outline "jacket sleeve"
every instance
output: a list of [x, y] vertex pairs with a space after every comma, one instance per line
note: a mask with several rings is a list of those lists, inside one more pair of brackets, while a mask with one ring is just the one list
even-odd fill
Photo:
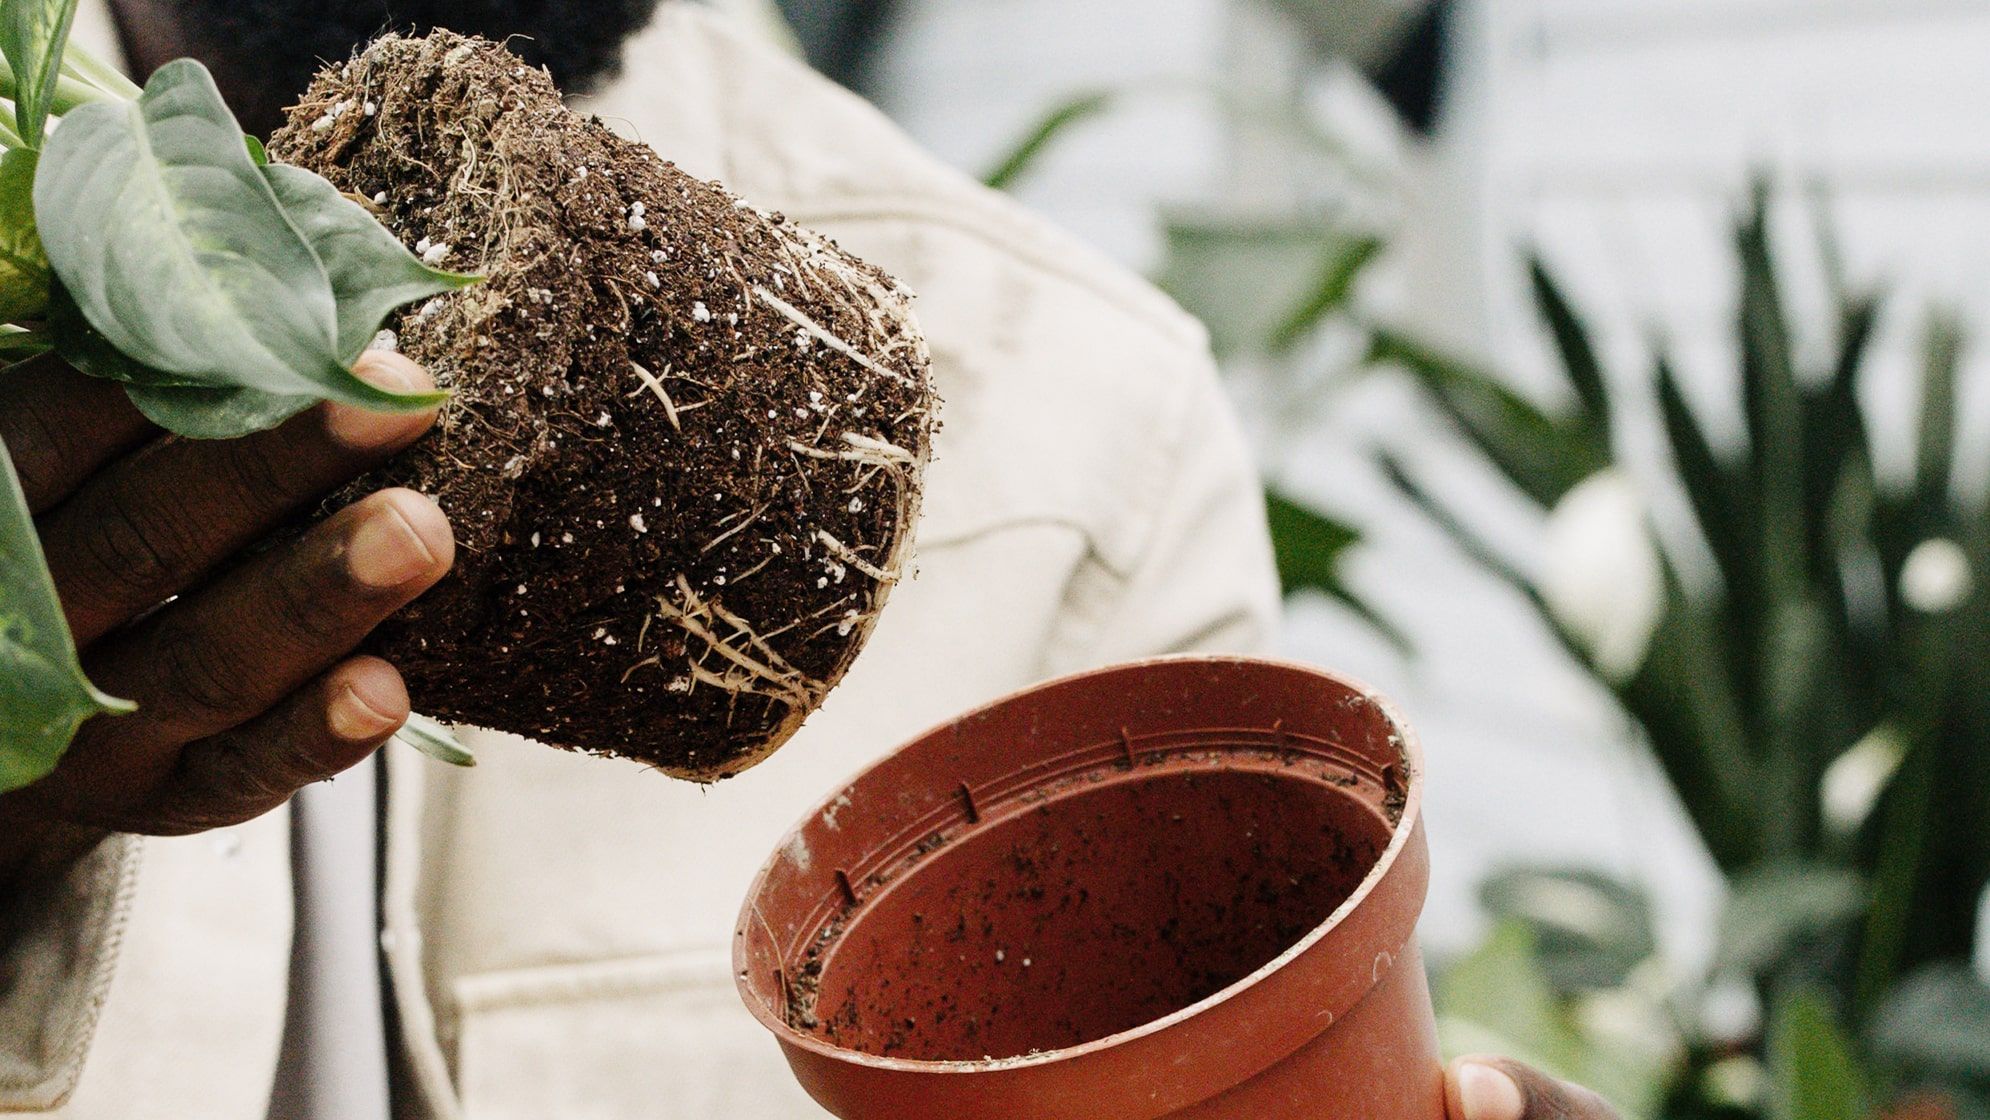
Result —
[[134, 837], [114, 836], [100, 842], [60, 872], [32, 878], [0, 901], [0, 1112], [46, 1112], [58, 1108], [76, 1087], [107, 994], [135, 884], [141, 841]]
[[1263, 487], [1234, 412], [1205, 350], [1196, 354], [1170, 408], [1144, 440], [1154, 440], [1157, 466], [1145, 508], [1133, 511], [1118, 532], [1132, 534], [1129, 564], [1099, 567], [1073, 583], [1067, 606], [1066, 640], [1053, 647], [1046, 671], [1060, 673], [1149, 656], [1187, 652], [1272, 653], [1281, 603], [1269, 535]]

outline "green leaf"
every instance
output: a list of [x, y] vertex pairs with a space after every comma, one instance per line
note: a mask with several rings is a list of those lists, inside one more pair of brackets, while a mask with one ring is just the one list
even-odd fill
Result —
[[1267, 341], [1267, 350], [1275, 355], [1288, 352], [1331, 316], [1347, 306], [1358, 280], [1370, 262], [1378, 256], [1384, 247], [1384, 241], [1374, 237], [1358, 237], [1333, 253], [1326, 261], [1314, 289], [1275, 328]]
[[1407, 648], [1407, 639], [1349, 587], [1340, 568], [1347, 553], [1362, 540], [1360, 531], [1351, 525], [1326, 516], [1271, 488], [1266, 493], [1268, 523], [1283, 593], [1289, 596], [1304, 589], [1321, 592], [1352, 610], [1399, 650]]
[[339, 355], [334, 289], [320, 258], [285, 214], [204, 67], [184, 58], [158, 69], [135, 104], [86, 104], [68, 115], [44, 152], [34, 191], [41, 235], [53, 268], [91, 325], [119, 352], [141, 365], [209, 387], [254, 389], [281, 396], [318, 396], [376, 409], [406, 411], [429, 407], [443, 399], [442, 393], [395, 394], [371, 385], [351, 373]]
[[474, 754], [458, 740], [447, 726], [414, 712], [394, 738], [436, 760], [453, 766], [470, 767], [477, 765]]
[[40, 315], [47, 307], [50, 278], [49, 266], [36, 229], [32, 197], [38, 155], [32, 150], [17, 147], [0, 154], [0, 322], [11, 322]]
[[1461, 1031], [1443, 1029], [1451, 1020], [1472, 1023], [1497, 1039], [1497, 1052], [1567, 1077], [1579, 1073], [1583, 1045], [1536, 959], [1534, 934], [1524, 922], [1500, 922], [1483, 946], [1441, 971], [1433, 996], [1446, 1042]]
[[85, 374], [124, 383], [127, 395], [142, 414], [172, 433], [191, 439], [229, 439], [274, 427], [319, 401], [316, 396], [271, 394], [260, 390], [199, 385], [129, 360], [89, 325], [58, 282], [52, 292], [49, 323], [61, 357]]
[[1875, 1049], [1887, 1059], [1920, 1074], [1931, 1074], [1990, 1084], [1990, 989], [1968, 966], [1957, 964], [1931, 966], [1908, 976], [1890, 994], [1875, 1016], [1871, 1031]]
[[1322, 217], [1260, 218], [1221, 214], [1171, 213], [1165, 223], [1166, 254], [1156, 279], [1158, 285], [1209, 330], [1212, 349], [1220, 356], [1278, 354], [1299, 340], [1288, 332], [1310, 329], [1304, 320], [1313, 304], [1346, 296], [1333, 291], [1338, 273], [1347, 272], [1343, 284], [1349, 288], [1372, 252], [1361, 247], [1369, 238], [1353, 236]]
[[1495, 873], [1480, 886], [1480, 900], [1494, 918], [1525, 923], [1533, 932], [1539, 966], [1558, 992], [1563, 994], [1622, 986], [1635, 968], [1655, 954], [1657, 947], [1649, 900], [1643, 891], [1599, 872], [1577, 869], [1507, 868]]
[[1918, 431], [1915, 488], [1923, 507], [1936, 514], [1947, 507], [1954, 466], [1957, 422], [1957, 376], [1963, 345], [1962, 327], [1952, 314], [1937, 311], [1929, 316], [1923, 345], [1922, 396]]
[[360, 205], [343, 196], [332, 184], [311, 171], [283, 164], [271, 164], [262, 169], [284, 211], [320, 258], [330, 281], [336, 303], [336, 351], [345, 362], [352, 362], [374, 338], [391, 310], [417, 299], [459, 289], [479, 281], [479, 277], [428, 268]]
[[261, 140], [252, 134], [244, 133], [243, 140], [252, 160], [258, 167], [266, 167], [270, 162], [265, 146]]
[[1856, 918], [1867, 902], [1867, 892], [1860, 876], [1847, 868], [1821, 864], [1767, 866], [1745, 872], [1732, 879], [1729, 898], [1721, 917], [1716, 942], [1715, 969], [1749, 977], [1760, 974], [1788, 956], [1800, 941], [1843, 929]]
[[1114, 95], [1104, 92], [1092, 92], [1079, 95], [1055, 107], [1030, 128], [1016, 144], [983, 178], [984, 185], [997, 190], [1008, 190], [1031, 169], [1055, 140], [1072, 126], [1103, 113], [1113, 104]]
[[1542, 260], [1537, 256], [1529, 258], [1530, 281], [1537, 312], [1550, 332], [1566, 374], [1577, 396], [1592, 418], [1607, 435], [1611, 404], [1601, 364], [1588, 331]]
[[52, 346], [52, 341], [46, 332], [10, 324], [0, 324], [0, 364], [11, 364], [48, 351]]
[[16, 789], [40, 779], [53, 769], [83, 721], [99, 713], [120, 713], [132, 710], [132, 704], [99, 693], [84, 676], [48, 570], [27, 502], [4, 444], [0, 444], [0, 793]]
[[126, 384], [126, 394], [141, 413], [161, 427], [183, 437], [193, 439], [231, 439], [271, 428], [318, 403], [318, 397], [306, 395], [277, 395], [254, 389], [150, 384]]
[[23, 142], [30, 150], [40, 146], [61, 69], [64, 52], [77, 5], [76, 0], [7, 0], [0, 7], [0, 50], [12, 71], [16, 126]]
[[1508, 480], [1544, 508], [1551, 507], [1577, 485], [1611, 463], [1607, 443], [1596, 424], [1581, 418], [1554, 417], [1482, 371], [1439, 354], [1391, 330], [1377, 330], [1371, 340], [1369, 364], [1398, 366], [1415, 376], [1433, 400]]
[[1755, 565], [1752, 521], [1747, 508], [1745, 492], [1734, 472], [1718, 457], [1682, 391], [1668, 355], [1659, 354], [1655, 372], [1657, 396], [1676, 471], [1729, 593], [1741, 610], [1752, 609]]
[[1829, 1004], [1817, 992], [1803, 991], [1785, 999], [1776, 1009], [1768, 1030], [1767, 1054], [1771, 1081], [1767, 1112], [1771, 1120], [1865, 1120], [1864, 1081], [1848, 1040]]

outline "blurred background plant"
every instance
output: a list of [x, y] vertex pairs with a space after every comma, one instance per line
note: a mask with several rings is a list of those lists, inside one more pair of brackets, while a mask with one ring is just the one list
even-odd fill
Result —
[[1361, 279], [1383, 249], [1390, 216], [1378, 201], [1391, 197], [1391, 172], [1363, 156], [1297, 102], [1264, 99], [1226, 86], [1177, 82], [1155, 82], [1121, 90], [1080, 92], [1053, 106], [983, 176], [987, 185], [1008, 190], [1026, 178], [1046, 154], [1069, 133], [1126, 105], [1159, 98], [1188, 98], [1221, 117], [1227, 129], [1255, 133], [1290, 151], [1294, 163], [1317, 172], [1320, 187], [1295, 206], [1171, 207], [1158, 215], [1162, 238], [1161, 262], [1152, 279], [1207, 329], [1212, 348], [1249, 413], [1262, 421], [1257, 440], [1267, 479], [1266, 502], [1280, 577], [1287, 595], [1322, 594], [1352, 611], [1398, 649], [1408, 649], [1402, 634], [1351, 587], [1343, 564], [1363, 537], [1357, 525], [1284, 486], [1285, 462], [1314, 420], [1365, 362], [1369, 331], [1356, 312], [1354, 296]]
[[[1990, 510], [1981, 487], [1957, 479], [1959, 327], [1941, 311], [1927, 315], [1913, 473], [1899, 484], [1884, 478], [1858, 393], [1883, 295], [1847, 280], [1827, 239], [1822, 252], [1831, 304], [1823, 346], [1802, 346], [1770, 234], [1771, 192], [1758, 186], [1736, 229], [1735, 392], [1745, 425], [1744, 445], [1722, 449], [1685, 398], [1662, 340], [1654, 343], [1648, 379], [1611, 376], [1573, 303], [1538, 260], [1530, 265], [1535, 301], [1565, 374], [1563, 399], [1545, 406], [1511, 391], [1500, 378], [1379, 331], [1374, 359], [1408, 374], [1483, 458], [1543, 513], [1548, 545], [1538, 571], [1526, 572], [1473, 529], [1470, 516], [1423, 485], [1389, 450], [1382, 453], [1391, 477], [1464, 551], [1532, 604], [1542, 622], [1634, 719], [1731, 888], [1710, 975], [1686, 985], [1653, 976], [1648, 905], [1633, 889], [1578, 874], [1516, 871], [1487, 884], [1484, 902], [1503, 921], [1489, 943], [1442, 980], [1444, 1015], [1471, 1044], [1527, 1049], [1551, 1067], [1607, 1084], [1628, 1107], [1679, 1116], [1849, 1117], [1903, 1098], [1962, 1117], [1990, 1114], [1990, 993], [1969, 967], [1990, 855], [1990, 637], [1982, 572], [1990, 571]], [[1643, 485], [1623, 452], [1627, 396], [1654, 392], [1671, 471]], [[1677, 541], [1653, 515], [1669, 485], [1687, 500], [1690, 537]]]
[[[1789, 311], [1770, 230], [1771, 192], [1758, 187], [1737, 224], [1733, 392], [1746, 430], [1728, 447], [1690, 406], [1661, 339], [1641, 377], [1606, 370], [1577, 304], [1541, 259], [1524, 261], [1536, 311], [1559, 363], [1561, 398], [1544, 404], [1366, 311], [1356, 293], [1387, 241], [1387, 217], [1340, 204], [1281, 214], [1166, 211], [1160, 285], [1209, 327], [1214, 348], [1249, 409], [1267, 417], [1267, 508], [1287, 593], [1324, 592], [1409, 652], [1408, 642], [1353, 586], [1345, 562], [1363, 538], [1360, 526], [1285, 489], [1281, 462], [1353, 380], [1405, 376], [1476, 454], [1540, 514], [1544, 544], [1532, 568], [1507, 554], [1388, 446], [1376, 453], [1391, 482], [1474, 562], [1518, 594], [1576, 662], [1617, 700], [1675, 790], [1729, 888], [1710, 968], [1686, 971], [1659, 953], [1650, 901], [1639, 888], [1589, 871], [1514, 867], [1488, 879], [1480, 895], [1495, 924], [1485, 943], [1441, 969], [1436, 988], [1447, 1049], [1509, 1053], [1595, 1087], [1634, 1116], [1847, 1120], [1860, 1116], [1990, 1118], [1990, 992], [1969, 965], [1990, 856], [1990, 639], [1982, 574], [1990, 571], [1990, 505], [1956, 476], [1961, 330], [1946, 313], [1926, 315], [1914, 473], [1903, 485], [1882, 477], [1858, 394], [1884, 295], [1850, 281], [1820, 221], [1828, 313], [1802, 331]], [[993, 167], [991, 184], [1012, 186], [1061, 136], [1136, 94], [1085, 93], [1053, 108]], [[1347, 174], [1348, 148], [1318, 125], [1211, 91], [1205, 95], [1243, 127], [1275, 119]], [[1669, 455], [1657, 472], [1625, 454], [1628, 425], [1653, 413]], [[1674, 525], [1653, 513], [1682, 497], [1690, 516]]]
[[[1731, 235], [1732, 272], [1699, 275], [1702, 288], [1732, 287], [1726, 366], [1697, 368], [1689, 394], [1669, 340], [1655, 333], [1642, 348], [1605, 345], [1584, 309], [1591, 294], [1565, 288], [1547, 260], [1514, 255], [1556, 375], [1546, 384], [1455, 356], [1369, 299], [1398, 224], [1399, 171], [1277, 80], [1238, 85], [1153, 81], [1079, 91], [1046, 109], [985, 172], [991, 186], [1016, 188], [1074, 134], [1158, 99], [1198, 101], [1240, 150], [1276, 150], [1284, 191], [1215, 190], [1213, 203], [1162, 206], [1156, 282], [1202, 322], [1261, 449], [1272, 535], [1288, 595], [1331, 597], [1414, 660], [1415, 650], [1354, 572], [1374, 504], [1336, 507], [1299, 459], [1356, 386], [1401, 383], [1537, 524], [1531, 542], [1487, 522], [1488, 496], [1409, 453], [1430, 428], [1371, 435], [1379, 470], [1471, 563], [1508, 588], [1579, 669], [1615, 702], [1673, 790], [1727, 888], [1706, 961], [1668, 958], [1645, 887], [1584, 868], [1509, 865], [1479, 886], [1490, 930], [1479, 946], [1440, 965], [1434, 986], [1447, 1050], [1508, 1053], [1597, 1088], [1632, 1116], [1782, 1120], [1990, 1118], [1990, 989], [1970, 966], [1990, 856], [1990, 501], [1958, 468], [1970, 439], [1958, 405], [1965, 341], [1958, 314], [1899, 306], [1849, 274], [1821, 198], [1759, 186], [1741, 202]], [[1432, 110], [1429, 83], [1395, 86], [1375, 63], [1408, 36], [1432, 35], [1443, 6], [1275, 0], [1321, 46], [1367, 75], [1414, 131]], [[1864, 405], [1885, 316], [1919, 318], [1918, 415], [1906, 450], [1880, 439]]]

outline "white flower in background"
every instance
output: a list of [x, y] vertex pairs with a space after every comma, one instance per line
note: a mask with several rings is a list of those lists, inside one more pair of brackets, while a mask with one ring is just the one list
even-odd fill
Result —
[[1985, 984], [1990, 984], [1990, 890], [1986, 890], [1980, 899], [1975, 944], [1975, 971]]
[[1902, 598], [1913, 609], [1927, 614], [1945, 613], [1961, 605], [1972, 594], [1974, 582], [1967, 554], [1955, 541], [1944, 538], [1931, 538], [1920, 543], [1909, 554], [1902, 567], [1899, 590]]
[[1906, 744], [1893, 727], [1882, 725], [1870, 732], [1831, 763], [1821, 779], [1821, 807], [1826, 824], [1841, 834], [1852, 832], [1864, 823], [1906, 756]]
[[1589, 477], [1566, 494], [1547, 515], [1545, 556], [1538, 585], [1551, 615], [1585, 647], [1599, 669], [1614, 682], [1628, 679], [1642, 665], [1650, 640], [1664, 609], [1663, 579], [1658, 555], [1648, 528], [1644, 504], [1631, 478], [1614, 469], [1607, 469]]

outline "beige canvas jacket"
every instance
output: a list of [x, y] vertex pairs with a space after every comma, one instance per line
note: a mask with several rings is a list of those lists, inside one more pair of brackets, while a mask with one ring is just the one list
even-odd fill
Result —
[[[873, 641], [845, 682], [786, 750], [741, 778], [705, 790], [617, 762], [580, 758], [493, 735], [479, 736], [480, 767], [456, 772], [390, 747], [382, 942], [399, 1037], [402, 1099], [411, 1115], [468, 1120], [803, 1117], [821, 1115], [793, 1085], [775, 1048], [737, 1002], [726, 961], [732, 919], [751, 874], [787, 825], [844, 777], [920, 727], [1023, 684], [1069, 670], [1160, 651], [1262, 648], [1275, 618], [1275, 587], [1257, 482], [1196, 324], [1149, 287], [924, 154], [868, 105], [704, 12], [670, 4], [628, 50], [625, 76], [588, 107], [686, 167], [821, 230], [912, 286], [946, 401], [912, 579], [896, 592]], [[17, 912], [0, 949], [0, 1108], [90, 1120], [261, 1120], [279, 1047], [292, 915], [286, 812], [189, 839], [114, 841]], [[108, 48], [105, 15], [86, 2], [79, 33]]]

